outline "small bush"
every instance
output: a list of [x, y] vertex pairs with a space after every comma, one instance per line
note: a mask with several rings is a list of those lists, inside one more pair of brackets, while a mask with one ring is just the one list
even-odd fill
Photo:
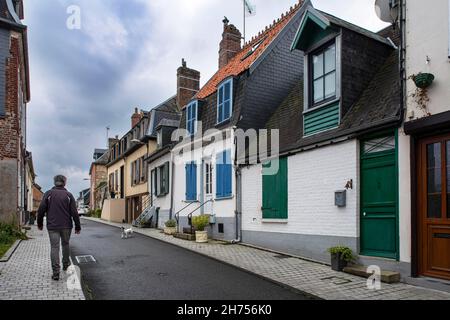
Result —
[[97, 209], [96, 211], [95, 209], [94, 216], [96, 218], [101, 218], [102, 212], [102, 210], [101, 209]]
[[169, 228], [174, 228], [178, 225], [177, 224], [176, 220], [172, 219], [170, 220], [168, 220], [165, 224], [166, 227]]
[[347, 262], [352, 262], [355, 258], [351, 249], [347, 247], [341, 246], [337, 246], [335, 247], [329, 248], [328, 251], [330, 254], [335, 255], [340, 254], [342, 259]]
[[2, 244], [6, 244], [14, 242], [16, 240], [26, 240], [27, 238], [26, 234], [20, 230], [17, 226], [10, 224], [0, 223], [0, 243]]
[[199, 215], [201, 216], [196, 216], [192, 218], [192, 224], [198, 232], [199, 231], [204, 231], [206, 227], [210, 224], [210, 216], [208, 215]]

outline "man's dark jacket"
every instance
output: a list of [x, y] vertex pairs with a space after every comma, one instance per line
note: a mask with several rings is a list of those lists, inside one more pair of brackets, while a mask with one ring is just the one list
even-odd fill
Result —
[[38, 210], [38, 226], [43, 228], [43, 221], [45, 214], [47, 217], [47, 230], [57, 230], [72, 229], [73, 225], [72, 219], [75, 223], [75, 231], [81, 231], [80, 220], [76, 206], [76, 202], [72, 194], [62, 187], [55, 187], [46, 193], [45, 194]]

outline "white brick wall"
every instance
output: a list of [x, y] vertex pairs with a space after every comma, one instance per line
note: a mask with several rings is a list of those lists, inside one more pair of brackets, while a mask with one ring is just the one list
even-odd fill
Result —
[[[243, 230], [311, 235], [321, 235], [351, 237], [357, 237], [359, 233], [358, 175], [359, 169], [359, 160], [358, 144], [356, 140], [305, 152], [289, 157], [288, 162], [288, 223], [284, 224], [263, 222], [261, 209], [262, 203], [262, 187], [261, 164], [242, 169], [243, 185]], [[349, 179], [353, 179], [354, 190], [347, 190], [347, 207], [339, 208], [334, 205], [334, 193], [338, 190], [343, 190]]]

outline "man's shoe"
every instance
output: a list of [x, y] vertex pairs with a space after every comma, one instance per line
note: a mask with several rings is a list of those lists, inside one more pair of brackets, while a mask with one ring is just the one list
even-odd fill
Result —
[[52, 279], [52, 280], [57, 281], [61, 280], [60, 279], [60, 275], [58, 274], [53, 274]]

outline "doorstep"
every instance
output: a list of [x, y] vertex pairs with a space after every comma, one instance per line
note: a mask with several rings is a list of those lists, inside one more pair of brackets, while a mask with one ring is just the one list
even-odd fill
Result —
[[[359, 265], [355, 265], [353, 266], [347, 267], [342, 270], [346, 273], [358, 276], [368, 279], [372, 274], [367, 272], [367, 267], [365, 266]], [[381, 270], [381, 282], [391, 284], [395, 283], [399, 283], [401, 278], [400, 273], [391, 271]]]

